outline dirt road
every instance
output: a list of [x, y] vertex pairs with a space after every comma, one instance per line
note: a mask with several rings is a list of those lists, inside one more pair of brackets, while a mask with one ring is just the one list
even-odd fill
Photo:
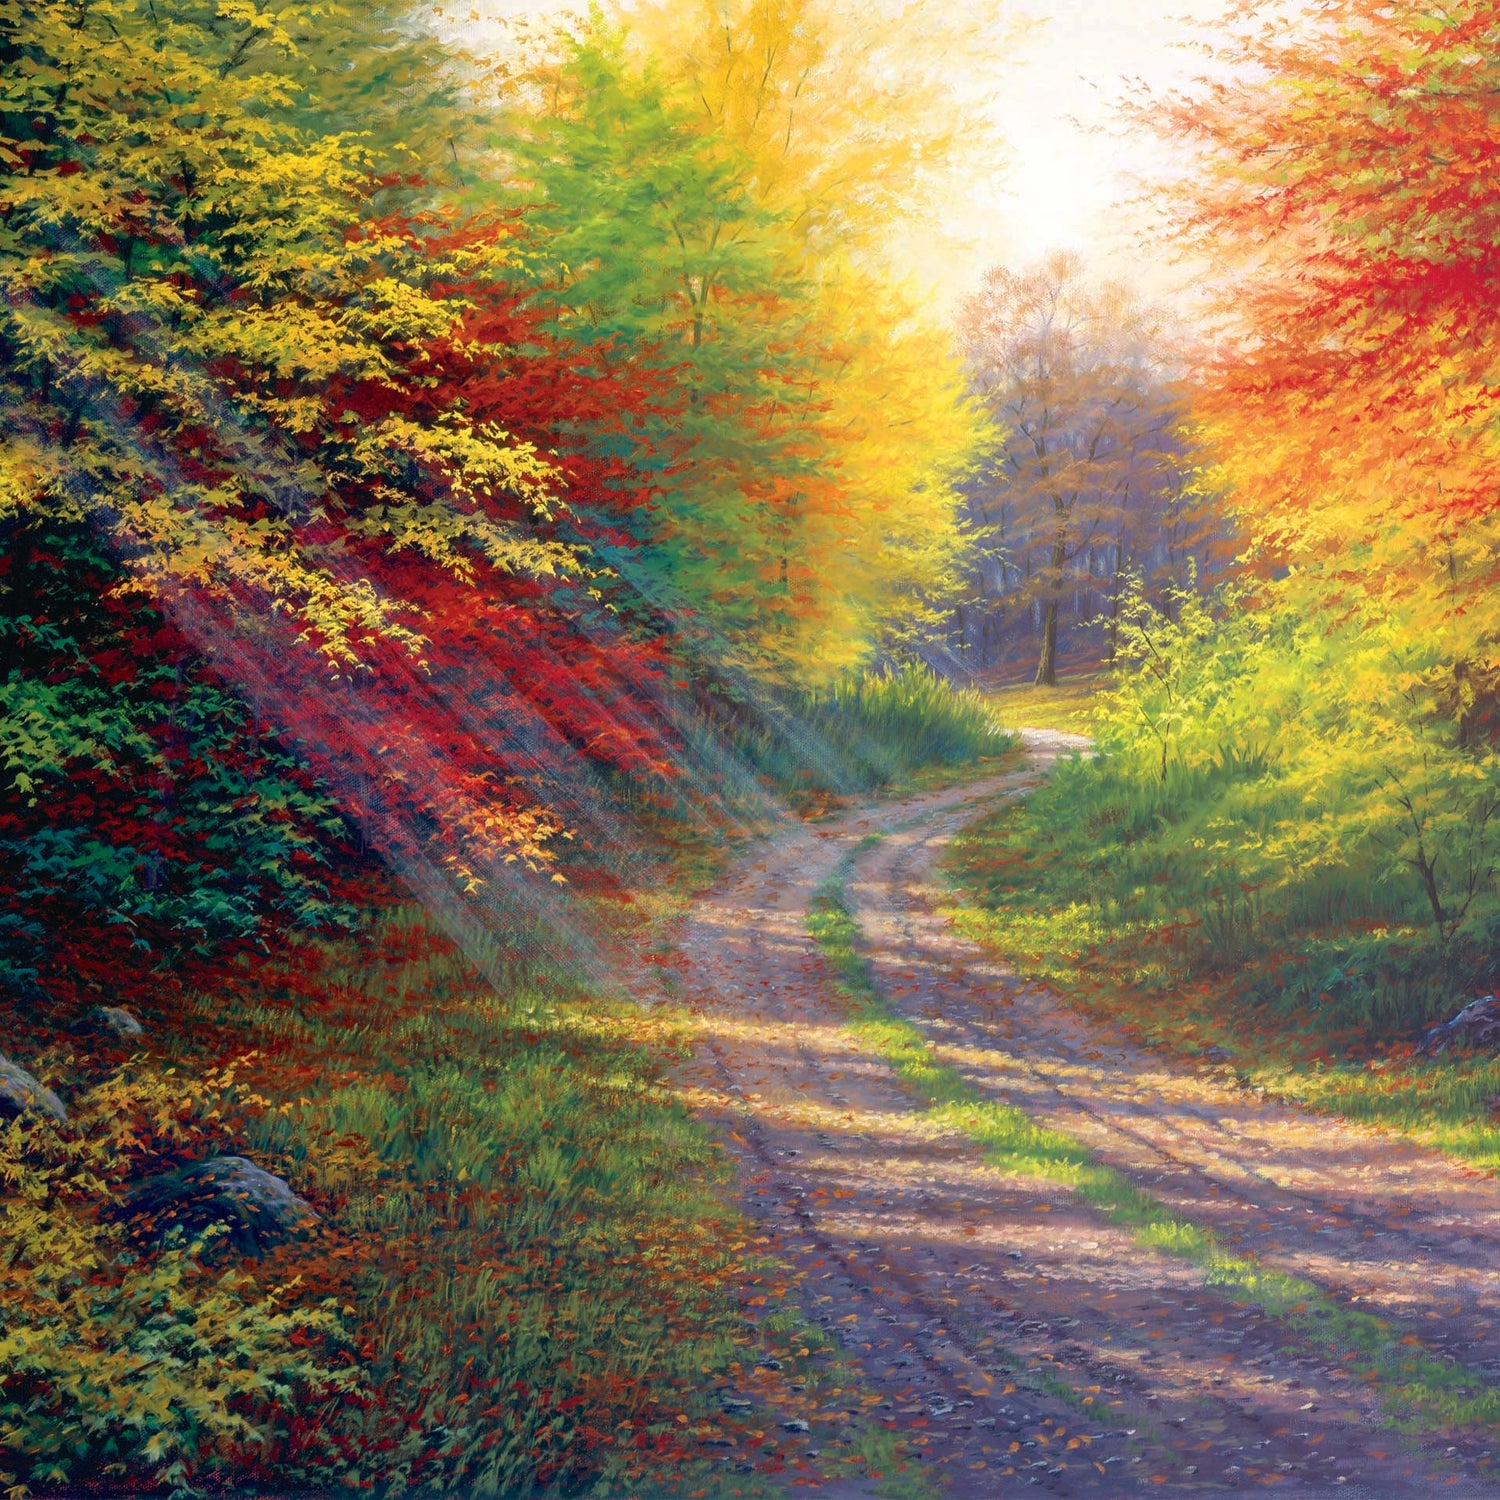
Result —
[[802, 1313], [835, 1336], [879, 1402], [870, 1413], [919, 1448], [940, 1492], [956, 1496], [1107, 1495], [1158, 1489], [1199, 1495], [1272, 1486], [1285, 1496], [1491, 1493], [1488, 1435], [1436, 1430], [1405, 1436], [1382, 1423], [1382, 1396], [1355, 1359], [1291, 1318], [1279, 1319], [1190, 1260], [1150, 1247], [1060, 1183], [998, 1170], [961, 1131], [942, 1127], [850, 1033], [804, 921], [817, 887], [853, 851], [846, 900], [859, 923], [876, 986], [985, 1097], [1012, 1104], [1073, 1137], [1180, 1218], [1213, 1230], [1232, 1251], [1309, 1281], [1339, 1305], [1389, 1318], [1394, 1345], [1460, 1361], [1480, 1387], [1500, 1373], [1500, 1185], [1394, 1138], [1258, 1099], [1220, 1071], [1196, 1070], [1134, 1047], [993, 962], [935, 915], [937, 858], [950, 837], [998, 798], [1020, 795], [1076, 740], [1027, 731], [1028, 771], [788, 830], [759, 849], [698, 904], [682, 936], [684, 991], [706, 1030], [698, 1080], [740, 1159], [739, 1198], [798, 1270]]

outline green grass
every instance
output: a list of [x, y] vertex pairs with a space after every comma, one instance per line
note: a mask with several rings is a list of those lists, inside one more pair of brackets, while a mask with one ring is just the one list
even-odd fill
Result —
[[1177, 767], [1161, 785], [1136, 783], [1107, 766], [1080, 762], [1059, 767], [1049, 785], [977, 822], [954, 843], [946, 868], [957, 895], [950, 912], [958, 928], [1028, 974], [1049, 982], [1078, 1006], [1122, 1024], [1147, 1045], [1188, 1057], [1220, 1047], [1249, 1081], [1277, 1095], [1357, 1120], [1378, 1123], [1487, 1167], [1500, 1167], [1500, 1124], [1489, 1105], [1500, 1093], [1500, 1060], [1482, 1057], [1416, 1058], [1408, 1041], [1420, 1023], [1456, 1011], [1469, 988], [1487, 980], [1488, 944], [1456, 949], [1440, 964], [1405, 891], [1374, 883], [1355, 871], [1324, 870], [1274, 892], [1226, 878], [1224, 836], [1210, 837], [1202, 810], [1222, 807], [1243, 773], [1231, 766], [1191, 773]]
[[[674, 1018], [580, 993], [530, 948], [492, 988], [411, 912], [388, 915], [362, 948], [311, 943], [289, 961], [316, 979], [286, 973], [287, 993], [236, 1007], [236, 1020], [261, 1041], [257, 1082], [279, 1105], [249, 1120], [244, 1145], [323, 1207], [340, 1248], [330, 1250], [358, 1326], [369, 1402], [343, 1411], [340, 1430], [367, 1478], [477, 1496], [587, 1485], [673, 1489], [697, 1473], [696, 1439], [722, 1425], [710, 1391], [756, 1338], [739, 1308], [738, 1289], [766, 1273], [746, 1228], [715, 1192], [724, 1172], [720, 1150], [674, 1096], [669, 1067], [688, 1047]], [[202, 1019], [220, 1026], [221, 995], [201, 1000]]]
[[1432, 1426], [1493, 1426], [1500, 1422], [1500, 1393], [1488, 1388], [1482, 1375], [1403, 1346], [1387, 1322], [1337, 1305], [1313, 1284], [1228, 1250], [1210, 1230], [1178, 1217], [1066, 1135], [1040, 1125], [1018, 1109], [987, 1098], [955, 1069], [939, 1060], [921, 1029], [898, 1014], [877, 990], [859, 948], [858, 927], [842, 896], [857, 849], [828, 878], [810, 906], [806, 926], [830, 969], [853, 1036], [889, 1066], [934, 1123], [962, 1133], [983, 1148], [990, 1163], [1000, 1170], [1064, 1184], [1111, 1222], [1129, 1230], [1142, 1245], [1182, 1258], [1202, 1270], [1206, 1283], [1281, 1320], [1307, 1342], [1341, 1359], [1355, 1352], [1354, 1368], [1378, 1389], [1390, 1425], [1414, 1432]]
[[[237, 1113], [228, 1145], [286, 1177], [323, 1212], [329, 1233], [273, 1270], [339, 1301], [359, 1355], [357, 1395], [325, 1420], [328, 1443], [343, 1456], [291, 1472], [268, 1453], [264, 1470], [276, 1483], [371, 1483], [480, 1497], [525, 1494], [765, 1495], [786, 1455], [776, 1423], [814, 1408], [830, 1384], [855, 1385], [824, 1338], [797, 1315], [791, 1274], [722, 1195], [730, 1169], [710, 1130], [683, 1103], [674, 1071], [692, 1052], [691, 1018], [669, 1004], [647, 1008], [583, 991], [545, 957], [542, 932], [514, 926], [486, 963], [489, 984], [415, 912], [401, 907], [377, 919], [362, 940], [306, 940], [279, 958], [242, 967], [240, 985], [196, 997], [171, 1043], [183, 1068], [196, 1068], [202, 1046], [256, 1053], [239, 1070], [265, 1103]], [[823, 1437], [828, 1463], [871, 1460], [898, 1487], [918, 1484], [916, 1468], [867, 1423], [851, 1445]], [[715, 1393], [754, 1377], [760, 1403], [750, 1412], [725, 1414]], [[655, 924], [683, 902], [686, 887], [656, 892]], [[763, 1353], [783, 1362], [775, 1378], [752, 1369]]]
[[1007, 753], [1012, 744], [982, 693], [953, 686], [923, 665], [853, 675], [819, 692], [789, 694], [765, 705], [759, 717], [739, 727], [735, 747], [780, 793], [798, 803], [813, 798], [856, 796], [906, 786], [924, 773], [950, 771]]
[[985, 693], [985, 701], [1002, 724], [1009, 728], [1051, 728], [1085, 734], [1089, 733], [1092, 725], [1092, 703], [1101, 680], [1096, 673], [1063, 679], [1054, 687], [1023, 684], [991, 689]]

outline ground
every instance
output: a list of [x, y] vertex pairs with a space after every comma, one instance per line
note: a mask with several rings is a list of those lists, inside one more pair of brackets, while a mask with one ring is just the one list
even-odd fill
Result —
[[[1024, 770], [786, 830], [755, 850], [698, 902], [680, 935], [681, 990], [701, 1029], [694, 1086], [739, 1162], [737, 1197], [795, 1267], [802, 1315], [834, 1335], [863, 1378], [864, 1402], [822, 1414], [830, 1432], [867, 1409], [921, 1455], [936, 1492], [960, 1496], [1110, 1494], [1155, 1489], [1197, 1494], [1276, 1485], [1285, 1495], [1487, 1493], [1500, 1354], [1500, 1189], [1487, 1175], [1381, 1132], [1314, 1115], [1252, 1093], [1220, 1065], [1164, 1060], [1087, 1020], [958, 936], [940, 915], [939, 860], [947, 840], [999, 798], [1021, 795], [1077, 737], [1028, 730]], [[848, 922], [857, 956], [841, 955], [829, 923]]]

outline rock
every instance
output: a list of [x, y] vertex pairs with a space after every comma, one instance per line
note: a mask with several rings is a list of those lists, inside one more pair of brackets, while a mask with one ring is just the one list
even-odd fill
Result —
[[67, 1122], [67, 1112], [59, 1097], [26, 1070], [0, 1056], [0, 1118], [15, 1118], [29, 1112], [41, 1113], [60, 1123]]
[[135, 1039], [145, 1035], [145, 1028], [136, 1016], [124, 1008], [100, 1005], [93, 1007], [71, 1025], [70, 1030], [75, 1033], [110, 1034], [121, 1039]]
[[1448, 1021], [1429, 1028], [1423, 1035], [1416, 1048], [1418, 1055], [1438, 1056], [1453, 1048], [1488, 1050], [1500, 1050], [1500, 997], [1489, 995], [1472, 1001]]
[[212, 1242], [211, 1249], [227, 1247], [247, 1256], [257, 1256], [310, 1230], [319, 1220], [318, 1214], [283, 1181], [242, 1156], [216, 1157], [145, 1181], [128, 1190], [116, 1215], [128, 1223], [136, 1239], [159, 1241], [173, 1229], [180, 1229], [190, 1240], [212, 1227], [222, 1224], [228, 1233]]

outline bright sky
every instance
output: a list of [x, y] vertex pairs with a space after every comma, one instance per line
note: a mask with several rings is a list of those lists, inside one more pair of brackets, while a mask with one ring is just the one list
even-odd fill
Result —
[[[1006, 84], [989, 110], [1009, 144], [1009, 158], [956, 194], [942, 221], [911, 232], [892, 245], [896, 260], [950, 308], [971, 290], [987, 267], [998, 262], [1021, 266], [1052, 248], [1077, 248], [1098, 272], [1126, 279], [1150, 295], [1173, 300], [1192, 275], [1169, 264], [1158, 246], [1142, 241], [1141, 226], [1124, 207], [1135, 177], [1169, 165], [1156, 142], [1123, 132], [1114, 109], [1131, 85], [1141, 82], [1157, 90], [1187, 83], [1205, 70], [1205, 58], [1181, 45], [1203, 35], [1194, 23], [1211, 22], [1225, 10], [1224, 0], [1016, 0], [1016, 13], [1035, 23], [998, 70], [993, 59], [974, 59], [974, 78], [992, 82], [998, 72]], [[531, 14], [584, 7], [577, 0], [499, 0], [501, 10]]]
[[964, 293], [991, 263], [1023, 265], [1053, 248], [1077, 249], [1099, 273], [1119, 276], [1152, 295], [1173, 300], [1194, 274], [1170, 263], [1160, 245], [1153, 244], [1143, 217], [1127, 207], [1138, 177], [1171, 171], [1171, 159], [1156, 141], [1124, 129], [1116, 108], [1134, 84], [1161, 90], [1189, 84], [1210, 66], [1201, 53], [1184, 45], [1206, 36], [1201, 23], [1214, 21], [1226, 7], [1220, 0], [1022, 0], [1017, 7], [1035, 22], [1001, 75], [1006, 84], [990, 111], [1010, 147], [1009, 158], [990, 180], [979, 182], [953, 207], [944, 247], [933, 241], [903, 245], [903, 257], [919, 275]]

